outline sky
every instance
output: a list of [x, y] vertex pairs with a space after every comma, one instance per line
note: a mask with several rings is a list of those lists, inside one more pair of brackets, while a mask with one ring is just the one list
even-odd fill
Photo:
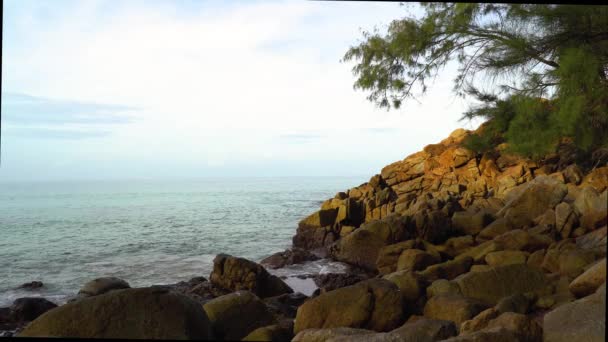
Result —
[[362, 40], [361, 30], [385, 29], [394, 18], [421, 14], [414, 3], [401, 7], [398, 3], [294, 1], [112, 0], [5, 0], [2, 70], [2, 134], [0, 182], [105, 179], [169, 179], [213, 177], [341, 176], [373, 176], [384, 166], [441, 140], [458, 127], [473, 129], [479, 123], [458, 121], [468, 103], [451, 93], [455, 68], [453, 64], [442, 71], [427, 94], [417, 102], [409, 101], [399, 110], [385, 111], [366, 100], [367, 93], [353, 89], [352, 63], [340, 62], [347, 49]]

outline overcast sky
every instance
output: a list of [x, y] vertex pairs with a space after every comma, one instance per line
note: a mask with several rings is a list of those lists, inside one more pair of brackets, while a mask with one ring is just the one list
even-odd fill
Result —
[[2, 157], [0, 181], [88, 179], [141, 179], [234, 176], [371, 176], [387, 165], [442, 139], [457, 127], [475, 128], [473, 123], [457, 122], [467, 103], [451, 94], [454, 69], [446, 68], [420, 103], [409, 102], [399, 111], [380, 110], [366, 100], [366, 93], [353, 90], [352, 64], [339, 62], [346, 50], [361, 39], [360, 30], [384, 29], [389, 22], [417, 9], [393, 3], [350, 2], [149, 0], [75, 0], [71, 1], [5, 0], [2, 66]]

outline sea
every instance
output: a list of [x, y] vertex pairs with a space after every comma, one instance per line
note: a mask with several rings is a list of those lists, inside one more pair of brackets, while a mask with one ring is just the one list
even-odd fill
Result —
[[[290, 247], [299, 220], [319, 209], [322, 201], [368, 180], [369, 176], [354, 177], [219, 178], [173, 181], [79, 181], [16, 183], [0, 183], [0, 307], [9, 306], [16, 298], [41, 296], [61, 305], [77, 294], [82, 285], [95, 278], [112, 276], [124, 279], [133, 287], [170, 284], [200, 276], [209, 277], [215, 255], [224, 253], [257, 261]], [[326, 260], [321, 260], [270, 272], [285, 277], [294, 290], [309, 294], [314, 288], [311, 279], [297, 281], [304, 274], [344, 272], [346, 265]], [[18, 289], [19, 285], [31, 281], [42, 281], [45, 287], [35, 291]]]

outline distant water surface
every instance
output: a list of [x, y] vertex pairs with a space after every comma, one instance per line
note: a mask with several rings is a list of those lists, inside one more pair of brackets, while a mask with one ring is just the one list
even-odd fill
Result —
[[[294, 177], [290, 178], [211, 179], [191, 181], [116, 181], [0, 184], [0, 307], [10, 305], [15, 298], [31, 295], [40, 295], [60, 303], [73, 296], [86, 281], [103, 276], [115, 276], [125, 279], [133, 286], [174, 283], [197, 276], [208, 276], [212, 268], [212, 261], [216, 254], [226, 253], [258, 261], [264, 257], [289, 247], [299, 220], [318, 209], [321, 201], [331, 197], [336, 193], [358, 185], [366, 181], [369, 177]], [[41, 292], [29, 292], [15, 289], [19, 284], [40, 279], [46, 286]], [[315, 263], [312, 267], [328, 267]]]

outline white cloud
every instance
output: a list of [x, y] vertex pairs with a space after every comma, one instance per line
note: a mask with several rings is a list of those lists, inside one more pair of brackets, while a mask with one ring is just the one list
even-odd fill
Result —
[[[465, 105], [460, 101], [452, 103], [450, 73], [441, 78], [421, 105], [409, 103], [405, 113], [380, 111], [364, 99], [366, 94], [352, 90], [353, 78], [349, 65], [338, 63], [343, 53], [360, 38], [359, 27], [370, 30], [375, 25], [387, 24], [405, 11], [395, 3], [346, 3], [290, 1], [250, 3], [226, 6], [195, 6], [186, 16], [177, 11], [178, 1], [154, 2], [128, 1], [106, 14], [108, 3], [103, 1], [78, 1], [47, 23], [31, 15], [17, 18], [18, 28], [8, 33], [10, 42], [19, 40], [19, 44], [5, 46], [5, 89], [38, 96], [102, 103], [113, 103], [140, 108], [136, 122], [114, 128], [112, 137], [83, 145], [89, 150], [66, 148], [58, 153], [60, 158], [106, 162], [116, 160], [138, 162], [154, 160], [177, 163], [199, 162], [213, 166], [260, 160], [328, 160], [361, 161], [361, 170], [374, 170], [443, 137], [459, 125], [456, 121]], [[277, 138], [286, 134], [323, 136], [303, 144], [282, 143]], [[365, 128], [397, 128], [385, 134], [369, 132]]]

